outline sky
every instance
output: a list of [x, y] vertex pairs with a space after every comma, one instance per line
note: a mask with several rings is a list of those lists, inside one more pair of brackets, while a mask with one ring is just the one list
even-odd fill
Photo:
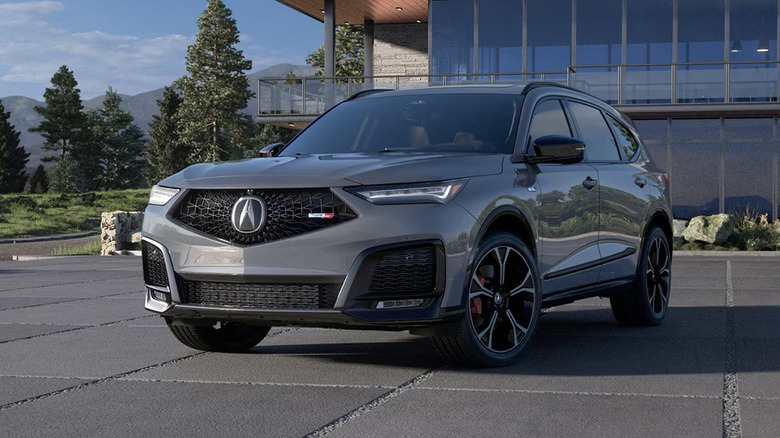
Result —
[[[0, 0], [0, 96], [24, 96], [40, 100], [53, 75], [62, 64], [67, 65], [73, 71], [84, 100], [106, 93], [109, 86], [119, 93], [132, 95], [166, 86], [186, 72], [185, 61], [187, 46], [194, 42], [197, 31], [196, 20], [206, 7], [207, 0]], [[253, 64], [252, 72], [280, 63], [305, 64], [305, 57], [323, 42], [323, 24], [274, 0], [223, 0], [236, 19], [241, 41], [238, 47]]]

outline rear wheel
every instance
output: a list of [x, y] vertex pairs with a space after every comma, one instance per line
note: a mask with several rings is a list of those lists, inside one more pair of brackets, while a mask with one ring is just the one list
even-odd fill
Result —
[[226, 352], [243, 352], [257, 345], [269, 332], [270, 327], [248, 325], [224, 322], [218, 322], [213, 325], [199, 325], [189, 324], [179, 320], [167, 320], [169, 329], [180, 342], [192, 348], [205, 351]]
[[517, 359], [533, 338], [541, 310], [541, 299], [539, 274], [530, 251], [520, 239], [508, 233], [497, 233], [486, 238], [479, 246], [465, 291], [467, 295], [467, 310], [453, 335], [433, 338], [434, 344], [441, 354], [447, 358], [472, 366], [483, 367], [495, 367], [509, 364]]
[[658, 227], [652, 227], [646, 237], [637, 269], [637, 276], [633, 290], [629, 293], [614, 295], [610, 299], [613, 314], [618, 321], [625, 325], [657, 325], [662, 322], [667, 312], [671, 285], [671, 252], [668, 239], [665, 233]]

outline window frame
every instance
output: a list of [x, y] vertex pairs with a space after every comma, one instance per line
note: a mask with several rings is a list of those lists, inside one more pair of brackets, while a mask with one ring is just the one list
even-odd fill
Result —
[[[624, 157], [623, 151], [618, 143], [617, 145], [618, 151], [621, 158], [621, 161], [629, 163], [634, 162], [637, 160], [642, 148], [642, 144], [634, 133], [633, 130], [628, 127], [627, 124], [622, 122], [619, 118], [615, 117], [608, 113], [605, 113], [606, 117], [610, 118], [625, 129], [629, 134], [633, 140], [636, 145], [636, 150], [631, 158]], [[609, 123], [609, 119], [606, 120], [612, 132], [617, 144], [620, 133], [616, 132], [616, 128], [613, 124]]]
[[525, 153], [527, 154], [531, 153], [535, 154], [532, 142], [533, 139], [532, 134], [532, 129], [538, 107], [544, 103], [554, 100], [558, 102], [560, 106], [570, 132], [570, 136], [575, 136], [575, 128], [571, 116], [565, 103], [565, 97], [554, 95], [552, 96], [546, 96], [537, 100], [534, 104], [529, 120], [527, 131], [527, 137], [525, 140]]

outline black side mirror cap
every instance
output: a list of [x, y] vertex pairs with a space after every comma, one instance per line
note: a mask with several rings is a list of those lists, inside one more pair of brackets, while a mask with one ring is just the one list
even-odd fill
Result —
[[534, 141], [533, 145], [535, 156], [526, 156], [527, 162], [577, 163], [584, 159], [585, 143], [581, 140], [575, 138], [563, 136], [552, 135], [538, 138]]
[[273, 157], [277, 156], [280, 151], [285, 147], [285, 143], [274, 143], [263, 148], [259, 151], [260, 157]]

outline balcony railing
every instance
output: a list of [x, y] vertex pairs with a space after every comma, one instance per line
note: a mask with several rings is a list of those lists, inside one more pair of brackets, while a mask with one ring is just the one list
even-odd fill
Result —
[[262, 117], [287, 116], [316, 116], [357, 92], [369, 89], [408, 89], [436, 86], [475, 84], [520, 84], [535, 81], [549, 81], [572, 86], [594, 95], [612, 104], [625, 105], [662, 104], [777, 102], [780, 79], [780, 63], [775, 61], [756, 62], [600, 65], [570, 66], [566, 72], [500, 73], [350, 77], [265, 78], [258, 81], [258, 114]]

